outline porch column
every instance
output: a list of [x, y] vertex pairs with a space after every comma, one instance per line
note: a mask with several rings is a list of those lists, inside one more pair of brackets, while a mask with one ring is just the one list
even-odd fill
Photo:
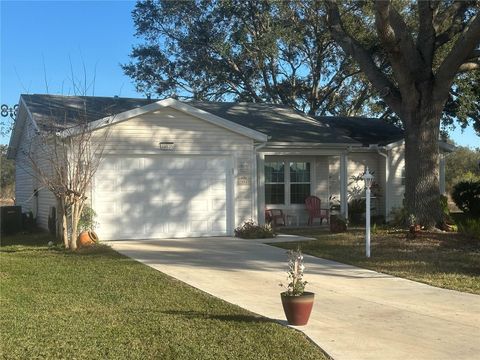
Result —
[[444, 154], [440, 154], [439, 165], [439, 189], [441, 194], [445, 194], [446, 191], [445, 186], [445, 158]]
[[257, 180], [256, 178], [257, 184], [257, 215], [258, 223], [262, 225], [265, 224], [265, 176], [264, 172], [265, 166], [265, 157], [264, 153], [260, 152], [256, 154], [257, 166]]
[[343, 152], [340, 157], [340, 202], [341, 214], [348, 220], [348, 206], [347, 193], [348, 177], [348, 173], [347, 169], [348, 159], [347, 152]]

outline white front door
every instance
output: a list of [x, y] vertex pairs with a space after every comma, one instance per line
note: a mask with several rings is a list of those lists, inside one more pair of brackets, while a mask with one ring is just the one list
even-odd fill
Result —
[[94, 184], [94, 210], [97, 214], [97, 231], [101, 239], [131, 239], [227, 235], [230, 231], [229, 219], [231, 206], [229, 192], [229, 160], [225, 157], [197, 156], [143, 156], [139, 157], [105, 156], [96, 174]]

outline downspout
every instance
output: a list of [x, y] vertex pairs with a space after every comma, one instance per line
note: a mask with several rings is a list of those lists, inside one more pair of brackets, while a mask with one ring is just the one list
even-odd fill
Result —
[[254, 146], [253, 161], [253, 185], [252, 194], [253, 192], [252, 201], [252, 208], [253, 212], [252, 215], [256, 214], [254, 215], [256, 222], [259, 223], [258, 199], [258, 170], [257, 161], [258, 163], [257, 155], [258, 151], [267, 145], [267, 141], [263, 143], [258, 144]]

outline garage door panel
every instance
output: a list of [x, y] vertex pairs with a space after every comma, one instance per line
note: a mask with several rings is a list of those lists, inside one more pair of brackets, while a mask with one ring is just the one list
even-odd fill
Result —
[[95, 204], [101, 231], [100, 236], [112, 239], [119, 238], [146, 238], [182, 236], [225, 235], [227, 230], [227, 162], [225, 158], [205, 157], [147, 156], [126, 158], [106, 157], [99, 169], [95, 180], [96, 198]]
[[118, 166], [117, 170], [123, 171], [142, 170], [143, 170], [143, 158], [122, 158], [118, 163], [119, 168]]
[[99, 201], [96, 203], [95, 212], [99, 215], [115, 214], [115, 206], [116, 202], [112, 200], [113, 201]]

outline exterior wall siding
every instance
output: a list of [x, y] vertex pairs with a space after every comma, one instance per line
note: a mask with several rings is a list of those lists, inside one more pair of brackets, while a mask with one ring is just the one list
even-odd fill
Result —
[[[170, 156], [181, 155], [196, 155], [227, 156], [233, 160], [234, 216], [233, 222], [235, 227], [247, 220], [255, 217], [255, 212], [253, 208], [253, 182], [252, 173], [254, 144], [252, 139], [212, 124], [172, 108], [166, 108], [159, 111], [142, 115], [114, 125], [109, 128], [104, 148], [105, 154], [146, 155]], [[160, 149], [159, 142], [174, 142], [174, 151], [164, 151]], [[98, 138], [103, 138], [102, 130], [97, 130]]]
[[[380, 154], [369, 152], [363, 152], [361, 153], [350, 153], [348, 156], [348, 166], [347, 170], [348, 178], [348, 188], [347, 192], [349, 201], [359, 187], [361, 189], [360, 196], [365, 198], [364, 184], [364, 180], [356, 181], [352, 178], [363, 174], [368, 166], [370, 172], [375, 176], [374, 180], [378, 185], [378, 192], [376, 197], [372, 198], [372, 206], [374, 209], [373, 214], [384, 215], [385, 211], [385, 182], [383, 181], [385, 172], [382, 163], [384, 163], [384, 159]], [[375, 195], [372, 191], [372, 197]]]
[[22, 207], [22, 212], [34, 211], [34, 200], [33, 196], [34, 182], [33, 171], [27, 154], [30, 150], [31, 142], [33, 131], [32, 127], [28, 119], [25, 122], [25, 126], [20, 137], [19, 148], [16, 154], [15, 163], [15, 204]]

